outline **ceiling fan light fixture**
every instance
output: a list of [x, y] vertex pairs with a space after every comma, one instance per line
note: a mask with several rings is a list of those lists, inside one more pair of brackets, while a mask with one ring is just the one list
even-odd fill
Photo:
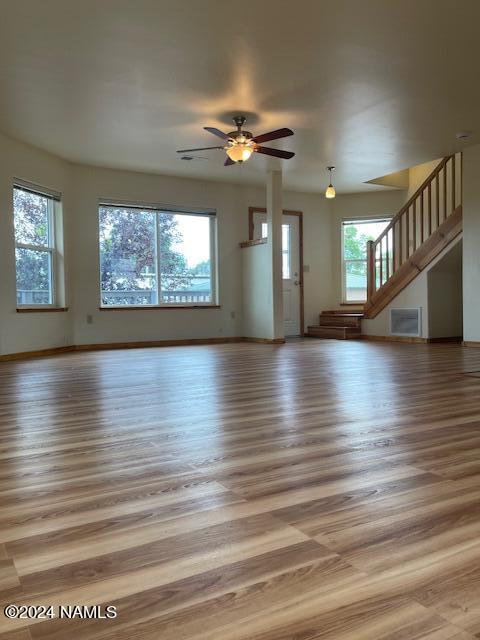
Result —
[[228, 156], [232, 161], [237, 162], [243, 162], [249, 159], [254, 150], [254, 145], [250, 142], [236, 142], [231, 146], [226, 148], [226, 152]]
[[332, 172], [336, 170], [334, 166], [330, 166], [326, 168], [330, 173], [330, 181], [328, 186], [325, 192], [325, 196], [327, 199], [331, 199], [335, 198], [336, 194], [335, 188], [334, 187], [332, 183]]

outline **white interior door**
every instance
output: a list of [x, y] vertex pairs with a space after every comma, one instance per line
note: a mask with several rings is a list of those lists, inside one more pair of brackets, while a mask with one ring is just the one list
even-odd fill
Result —
[[[283, 290], [284, 322], [284, 328], [285, 336], [297, 336], [301, 334], [300, 318], [301, 275], [300, 268], [300, 221], [299, 216], [284, 214], [282, 225], [282, 268]], [[268, 233], [267, 217], [265, 213], [254, 212], [254, 238], [267, 237]]]

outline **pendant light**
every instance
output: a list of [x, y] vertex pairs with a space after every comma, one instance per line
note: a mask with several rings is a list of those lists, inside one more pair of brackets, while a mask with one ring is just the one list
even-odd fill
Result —
[[328, 166], [327, 169], [329, 172], [330, 177], [330, 181], [328, 186], [325, 192], [325, 197], [329, 199], [331, 199], [335, 198], [336, 194], [335, 188], [334, 187], [332, 183], [332, 172], [336, 170], [335, 166]]

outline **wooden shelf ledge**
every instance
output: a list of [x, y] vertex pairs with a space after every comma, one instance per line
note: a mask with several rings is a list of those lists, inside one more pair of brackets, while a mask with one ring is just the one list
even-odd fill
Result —
[[126, 305], [124, 306], [106, 306], [98, 307], [99, 311], [153, 311], [179, 309], [188, 310], [207, 309], [221, 309], [220, 305], [168, 305], [146, 306], [138, 306]]
[[37, 307], [39, 308], [33, 307], [17, 307], [16, 310], [17, 313], [31, 313], [62, 312], [68, 312], [69, 308], [67, 307]]
[[267, 242], [267, 238], [262, 238], [258, 239], [244, 241], [239, 243], [240, 248], [245, 248], [259, 245], [266, 244]]

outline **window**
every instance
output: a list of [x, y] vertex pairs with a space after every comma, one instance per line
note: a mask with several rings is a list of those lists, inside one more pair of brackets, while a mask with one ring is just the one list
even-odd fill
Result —
[[14, 186], [13, 193], [13, 200], [15, 239], [16, 277], [17, 306], [54, 306], [57, 301], [55, 282], [56, 256], [55, 235], [55, 225], [58, 212], [59, 196], [55, 197], [19, 186]]
[[291, 278], [291, 272], [290, 265], [291, 261], [290, 236], [290, 224], [282, 224], [282, 278], [287, 280]]
[[344, 221], [342, 225], [343, 294], [343, 302], [365, 302], [367, 298], [367, 241], [376, 239], [389, 224], [390, 218], [379, 219]]
[[101, 301], [102, 306], [212, 305], [216, 303], [215, 270], [215, 227], [216, 219], [213, 214], [183, 213], [150, 208], [106, 204], [99, 207], [100, 242], [100, 267]]

